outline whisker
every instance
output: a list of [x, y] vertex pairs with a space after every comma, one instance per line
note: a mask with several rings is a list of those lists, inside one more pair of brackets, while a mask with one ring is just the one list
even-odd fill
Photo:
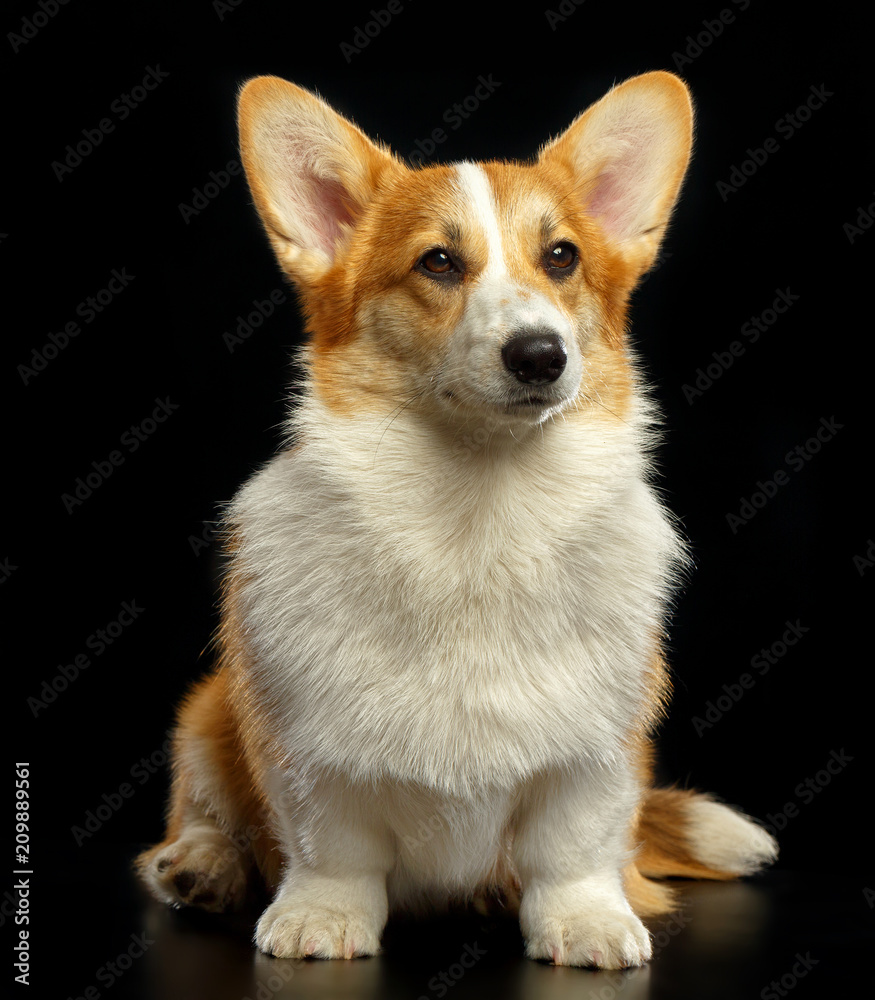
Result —
[[386, 419], [386, 424], [382, 432], [374, 450], [373, 460], [374, 464], [372, 468], [376, 465], [377, 456], [384, 437], [394, 422], [401, 414], [406, 409], [424, 395], [426, 390], [423, 388], [413, 393], [404, 401], [392, 410]]

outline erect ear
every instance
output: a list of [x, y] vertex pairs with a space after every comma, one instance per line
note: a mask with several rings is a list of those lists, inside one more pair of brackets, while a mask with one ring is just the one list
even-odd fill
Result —
[[585, 210], [598, 221], [609, 240], [619, 249], [637, 277], [645, 271], [654, 261], [689, 161], [692, 142], [693, 114], [689, 93], [684, 83], [671, 73], [656, 71], [632, 78], [616, 87], [579, 116], [565, 132], [542, 149], [541, 162], [561, 162], [571, 169]]
[[253, 197], [281, 266], [293, 277], [309, 282], [324, 273], [332, 264], [337, 248], [374, 192], [386, 170], [400, 169], [396, 160], [314, 94], [277, 77], [258, 77], [248, 82], [239, 94], [238, 119], [242, 160]]

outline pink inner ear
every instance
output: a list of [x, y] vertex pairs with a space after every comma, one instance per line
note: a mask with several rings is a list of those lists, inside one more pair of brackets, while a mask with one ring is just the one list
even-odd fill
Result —
[[626, 236], [630, 221], [631, 207], [627, 202], [627, 193], [622, 174], [613, 164], [599, 177], [587, 204], [588, 211], [599, 219], [610, 234], [619, 237]]
[[587, 204], [588, 210], [600, 219], [607, 231], [612, 235], [622, 239], [631, 238], [645, 231], [651, 224], [649, 214], [658, 181], [656, 157], [659, 137], [649, 123], [632, 122], [622, 129], [617, 129], [615, 153], [605, 165], [597, 179]]
[[653, 194], [652, 183], [644, 156], [629, 156], [622, 162], [610, 164], [599, 177], [587, 205], [588, 210], [600, 220], [609, 234], [620, 239], [634, 238], [647, 230], [651, 224], [650, 213]]
[[323, 250], [330, 258], [334, 257], [336, 245], [343, 232], [342, 226], [352, 224], [352, 216], [348, 207], [348, 197], [342, 184], [338, 180], [320, 178], [310, 174], [307, 178], [307, 197], [311, 227], [319, 249]]

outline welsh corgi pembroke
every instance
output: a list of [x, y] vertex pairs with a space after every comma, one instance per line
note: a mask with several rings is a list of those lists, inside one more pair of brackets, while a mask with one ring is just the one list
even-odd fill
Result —
[[685, 558], [679, 533], [650, 485], [656, 417], [626, 335], [629, 295], [655, 259], [689, 161], [693, 116], [687, 88], [674, 74], [651, 71], [616, 86], [528, 162], [460, 162], [411, 168], [312, 93], [276, 77], [255, 78], [238, 99], [242, 157], [251, 192], [280, 265], [300, 295], [309, 338], [300, 355], [304, 378], [282, 451], [243, 487], [225, 511], [227, 563], [216, 669], [189, 692], [178, 714], [166, 837], [136, 861], [145, 884], [165, 903], [217, 911], [241, 907], [251, 879], [261, 879], [272, 899], [256, 924], [255, 941], [263, 952], [284, 957], [349, 958], [376, 954], [390, 912], [492, 901], [518, 915], [528, 957], [558, 964], [613, 969], [646, 963], [652, 951], [642, 918], [673, 907], [666, 875], [726, 879], [752, 872], [776, 857], [776, 843], [755, 821], [701, 793], [651, 785], [651, 733], [666, 704], [668, 685], [662, 654], [667, 605]]

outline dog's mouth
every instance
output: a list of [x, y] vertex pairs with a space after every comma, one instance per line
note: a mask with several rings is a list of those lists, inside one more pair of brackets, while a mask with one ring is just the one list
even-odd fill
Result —
[[520, 419], [527, 423], [533, 421], [540, 423], [561, 411], [569, 400], [562, 394], [527, 394], [505, 402], [501, 409], [505, 417]]
[[[544, 394], [527, 394], [527, 395], [503, 401], [496, 405], [506, 412], [512, 412], [516, 410], [529, 410], [555, 406], [561, 404], [562, 400], [550, 397]], [[444, 390], [443, 397], [450, 402], [460, 401], [460, 397], [452, 390]]]
[[441, 396], [454, 415], [463, 415], [466, 420], [476, 417], [508, 426], [531, 425], [541, 424], [559, 413], [570, 401], [568, 394], [557, 392], [497, 393], [493, 395], [485, 393], [470, 393], [457, 390], [444, 390]]
[[581, 362], [577, 353], [570, 356], [568, 365], [555, 377], [522, 379], [505, 365], [499, 366], [493, 363], [468, 364], [461, 371], [455, 366], [448, 366], [434, 375], [432, 383], [438, 397], [449, 410], [454, 419], [496, 419], [509, 425], [533, 425], [547, 421], [572, 403], [579, 389]]

